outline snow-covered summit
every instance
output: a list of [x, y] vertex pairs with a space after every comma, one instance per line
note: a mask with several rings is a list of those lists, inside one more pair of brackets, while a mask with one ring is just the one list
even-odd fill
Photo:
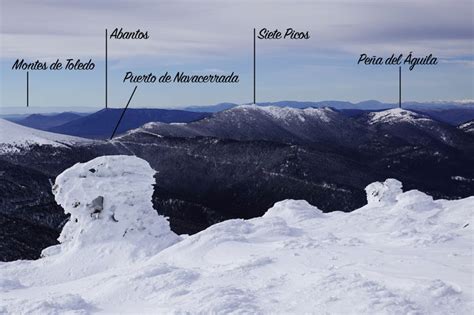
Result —
[[428, 117], [414, 112], [409, 110], [398, 108], [393, 108], [395, 109], [390, 109], [378, 112], [373, 112], [369, 113], [369, 124], [385, 123], [389, 123], [389, 124], [393, 123], [404, 122], [413, 123], [431, 121]]
[[33, 145], [48, 145], [58, 147], [60, 147], [76, 143], [89, 142], [91, 140], [76, 137], [52, 133], [22, 126], [0, 118], [0, 153], [15, 152]]
[[474, 301], [474, 292], [472, 280], [473, 238], [472, 210], [474, 206], [474, 197], [454, 201], [436, 200], [417, 190], [403, 192], [401, 183], [393, 178], [366, 186], [368, 205], [349, 213], [339, 212], [326, 213], [302, 200], [286, 200], [277, 203], [261, 217], [246, 220], [238, 219], [218, 223], [201, 232], [180, 240], [168, 230], [167, 222], [151, 209], [151, 186], [153, 182], [153, 172], [147, 163], [135, 157], [116, 156], [99, 158], [84, 164], [77, 164], [57, 178], [55, 192], [56, 200], [72, 215], [60, 238], [62, 244], [46, 250], [49, 255], [37, 261], [20, 261], [0, 264], [0, 313], [12, 314], [101, 313], [265, 313], [396, 314], [470, 314]]
[[274, 119], [284, 121], [289, 119], [296, 118], [302, 121], [305, 121], [305, 118], [310, 117], [316, 118], [324, 122], [329, 122], [331, 119], [331, 115], [336, 114], [336, 111], [328, 107], [316, 108], [310, 107], [302, 109], [296, 108], [287, 107], [271, 106], [260, 106], [253, 104], [249, 105], [241, 105], [225, 111], [230, 113], [255, 112], [260, 112], [270, 116]]

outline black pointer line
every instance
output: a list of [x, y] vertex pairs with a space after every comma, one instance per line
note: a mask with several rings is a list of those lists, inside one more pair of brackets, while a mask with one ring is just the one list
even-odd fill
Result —
[[256, 104], [256, 30], [254, 27], [253, 34], [253, 103]]
[[108, 45], [107, 47], [108, 39], [108, 32], [106, 28], [105, 31], [105, 107], [107, 110], [108, 106]]
[[26, 81], [27, 81], [26, 84], [27, 82], [26, 86], [27, 84], [26, 89], [27, 94], [26, 97], [27, 99], [26, 106], [29, 107], [29, 73], [27, 70]]
[[122, 112], [120, 117], [114, 130], [111, 137], [110, 138], [111, 141], [114, 136], [123, 117], [134, 95], [137, 88], [137, 86], [136, 85], [125, 107]]
[[401, 105], [402, 92], [401, 79], [402, 81], [401, 76], [401, 66], [399, 66], [399, 108], [401, 108], [402, 104]]

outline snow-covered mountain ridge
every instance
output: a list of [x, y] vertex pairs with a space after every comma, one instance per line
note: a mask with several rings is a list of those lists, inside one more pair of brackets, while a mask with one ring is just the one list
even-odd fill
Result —
[[165, 219], [151, 210], [151, 197], [154, 172], [146, 162], [135, 157], [108, 156], [73, 166], [57, 178], [54, 190], [57, 201], [73, 216], [64, 228], [59, 245], [45, 250], [45, 258], [35, 261], [20, 261], [0, 264], [0, 313], [20, 314], [25, 313], [75, 313], [247, 313], [418, 314], [469, 314], [474, 304], [472, 276], [473, 242], [472, 213], [474, 197], [454, 201], [436, 200], [417, 190], [403, 192], [401, 183], [393, 179], [371, 184], [366, 188], [368, 204], [350, 213], [336, 212], [326, 214], [302, 200], [287, 200], [277, 203], [261, 217], [247, 220], [238, 219], [225, 221], [189, 237], [179, 237], [170, 231]]
[[27, 148], [32, 145], [49, 145], [55, 147], [61, 147], [73, 144], [90, 143], [91, 140], [70, 136], [48, 132], [22, 126], [0, 118], [0, 153], [15, 152]]
[[258, 111], [265, 113], [269, 115], [275, 119], [282, 120], [287, 120], [295, 117], [299, 119], [304, 122], [305, 120], [304, 116], [311, 116], [319, 119], [326, 122], [330, 122], [330, 115], [336, 111], [328, 107], [318, 108], [314, 108], [310, 107], [302, 109], [288, 107], [266, 106], [258, 106], [254, 104], [250, 105], [242, 105], [226, 111], [233, 113], [235, 112]]
[[182, 124], [149, 123], [134, 131], [130, 131], [128, 135], [124, 135], [121, 139], [125, 141], [130, 138], [129, 135], [135, 136], [141, 133], [153, 134], [166, 137], [182, 137], [186, 138], [205, 137], [211, 137], [223, 139], [231, 139], [241, 141], [251, 141], [256, 140], [288, 143], [323, 144], [355, 147], [359, 142], [369, 139], [367, 128], [354, 120], [331, 108], [307, 108], [303, 109], [272, 106], [241, 105], [218, 113], [198, 121]]
[[[288, 107], [245, 105], [240, 105], [195, 122], [178, 124], [167, 124], [156, 122], [147, 123], [142, 127], [131, 131], [128, 133], [147, 132], [154, 132], [160, 135], [186, 137], [201, 136], [224, 137], [239, 137], [249, 138], [248, 133], [252, 134], [256, 139], [261, 134], [281, 133], [283, 137], [308, 140], [312, 137], [318, 137], [325, 134], [331, 134], [334, 129], [340, 134], [347, 130], [359, 134], [366, 133], [370, 125], [385, 123], [390, 125], [402, 123], [408, 123], [422, 127], [426, 126], [437, 125], [438, 122], [425, 115], [409, 110], [397, 108], [368, 113], [367, 118], [356, 121], [329, 107], [315, 108], [310, 107], [302, 109]], [[232, 126], [233, 134], [228, 133], [224, 126]]]

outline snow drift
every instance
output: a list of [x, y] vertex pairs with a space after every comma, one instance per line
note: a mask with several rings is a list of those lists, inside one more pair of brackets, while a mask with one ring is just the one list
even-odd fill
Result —
[[54, 192], [57, 200], [71, 216], [60, 237], [61, 244], [45, 250], [45, 257], [36, 261], [20, 261], [0, 264], [0, 313], [183, 313], [259, 313], [430, 314], [469, 314], [474, 306], [472, 274], [473, 244], [472, 214], [474, 197], [454, 201], [436, 200], [416, 190], [403, 192], [401, 182], [391, 179], [366, 186], [368, 205], [349, 213], [337, 212], [325, 213], [305, 201], [287, 200], [276, 203], [264, 216], [248, 220], [229, 220], [215, 225], [197, 234], [182, 239], [170, 231], [167, 221], [151, 208], [151, 197], [154, 172], [146, 162], [135, 157], [113, 156], [98, 158], [84, 164], [76, 164], [57, 178]]

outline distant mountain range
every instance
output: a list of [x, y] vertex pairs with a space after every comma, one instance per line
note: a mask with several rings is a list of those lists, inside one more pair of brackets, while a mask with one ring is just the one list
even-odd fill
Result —
[[[406, 102], [402, 103], [402, 108], [408, 109], [427, 114], [436, 119], [454, 125], [458, 125], [468, 121], [474, 119], [474, 101], [469, 100], [465, 101], [448, 101], [426, 102]], [[268, 106], [285, 107], [302, 109], [311, 107], [315, 108], [330, 107], [336, 109], [349, 116], [356, 116], [371, 111], [378, 111], [393, 108], [397, 108], [399, 104], [387, 103], [383, 103], [376, 100], [368, 100], [357, 103], [353, 103], [345, 101], [330, 100], [328, 101], [320, 101], [316, 102], [306, 101], [289, 101], [267, 102], [256, 103], [259, 106]], [[209, 112], [213, 113], [218, 112], [239, 106], [238, 104], [230, 103], [221, 103], [213, 106], [192, 106], [184, 108], [187, 110], [201, 112]]]
[[21, 125], [37, 129], [46, 131], [54, 127], [56, 127], [85, 116], [90, 114], [82, 114], [70, 112], [63, 112], [65, 113], [53, 114], [48, 115], [46, 114], [33, 114], [21, 119], [14, 119], [13, 121]]
[[[51, 114], [35, 114], [28, 116], [8, 116], [7, 119], [28, 127], [42, 130], [71, 135], [90, 138], [105, 139], [110, 137], [123, 109], [104, 109], [94, 113], [74, 113], [70, 112]], [[208, 117], [213, 113], [223, 112], [239, 105], [231, 103], [223, 103], [212, 106], [189, 106], [186, 110], [156, 109], [151, 108], [143, 109], [128, 109], [118, 129], [117, 134], [122, 134], [127, 131], [141, 126], [150, 122], [177, 123], [186, 123]], [[437, 120], [456, 126], [474, 119], [474, 103], [464, 102], [441, 102], [419, 103], [412, 102], [403, 104], [403, 108], [410, 109], [416, 112], [427, 115]], [[398, 107], [394, 104], [381, 103], [375, 100], [370, 100], [358, 103], [353, 103], [342, 101], [305, 102], [291, 101], [285, 101], [270, 103], [259, 103], [258, 106], [270, 106], [284, 108], [302, 109], [307, 108], [333, 108], [348, 117], [357, 117], [373, 111], [378, 111]]]
[[[63, 134], [89, 138], [105, 139], [110, 137], [122, 113], [123, 109], [109, 109], [101, 110], [92, 114], [63, 113], [50, 115], [34, 114], [22, 119], [12, 120], [21, 125], [47, 131]], [[149, 122], [181, 123], [194, 121], [208, 116], [210, 114], [179, 110], [157, 109], [134, 109], [127, 109], [121, 122], [117, 130], [117, 135], [132, 129], [137, 128]]]
[[[157, 172], [153, 203], [160, 213], [170, 218], [171, 227], [178, 233], [195, 233], [216, 222], [231, 218], [248, 218], [260, 215], [277, 201], [284, 199], [303, 199], [327, 211], [339, 210], [347, 211], [365, 204], [364, 187], [369, 183], [387, 178], [396, 178], [402, 181], [406, 190], [418, 188], [437, 198], [458, 198], [474, 195], [474, 170], [474, 137], [471, 132], [471, 124], [455, 126], [436, 120], [427, 114], [398, 108], [381, 111], [361, 111], [354, 115], [330, 108], [312, 108], [302, 109], [245, 105], [210, 115], [187, 117], [200, 119], [186, 123], [167, 123], [153, 122], [121, 134], [110, 141], [87, 141], [44, 132], [8, 123], [1, 124], [0, 159], [0, 173], [5, 181], [0, 181], [0, 225], [0, 260], [37, 257], [41, 249], [54, 243], [63, 223], [67, 218], [54, 201], [51, 191], [51, 183], [58, 174], [75, 163], [87, 161], [97, 156], [121, 154], [138, 156], [148, 161]], [[78, 131], [87, 127], [85, 123], [76, 127]], [[81, 121], [85, 116], [69, 123]], [[14, 140], [9, 134], [17, 134]], [[96, 124], [104, 121], [97, 119]]]
[[[345, 101], [332, 100], [320, 101], [294, 101], [286, 100], [288, 101], [268, 102], [259, 102], [255, 105], [262, 106], [275, 106], [279, 107], [304, 108], [313, 107], [317, 108], [322, 107], [331, 107], [337, 109], [348, 109], [371, 110], [383, 110], [398, 107], [398, 103], [385, 103], [375, 100], [368, 100], [356, 103]], [[467, 108], [474, 109], [474, 100], [467, 100], [465, 101], [444, 101], [422, 102], [403, 102], [401, 107], [408, 109], [433, 110], [461, 108]], [[219, 103], [219, 104], [207, 106], [189, 106], [184, 108], [185, 110], [211, 112], [218, 112], [238, 106], [240, 104], [232, 103]]]
[[209, 105], [199, 106], [200, 105], [184, 107], [186, 108], [183, 109], [186, 110], [198, 112], [217, 112], [222, 111], [233, 108], [234, 107], [239, 105], [235, 103], [218, 103], [220, 104], [213, 105]]
[[[122, 113], [123, 109], [104, 109], [95, 113], [69, 122], [63, 125], [48, 129], [53, 132], [90, 138], [106, 138], [110, 137]], [[116, 134], [120, 134], [129, 130], [140, 127], [146, 123], [155, 121], [167, 123], [183, 123], [198, 120], [208, 116], [210, 114], [178, 110], [158, 109], [134, 109], [127, 109], [119, 126]]]

